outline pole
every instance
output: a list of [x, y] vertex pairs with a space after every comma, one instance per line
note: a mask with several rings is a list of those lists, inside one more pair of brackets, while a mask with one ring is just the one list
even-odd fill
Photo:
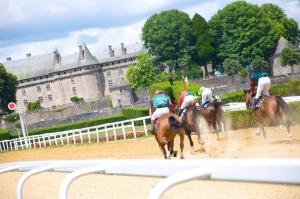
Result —
[[23, 117], [23, 113], [21, 112], [19, 112], [19, 115], [21, 126], [22, 131], [25, 143], [26, 148], [28, 149], [27, 135], [26, 132], [25, 122]]

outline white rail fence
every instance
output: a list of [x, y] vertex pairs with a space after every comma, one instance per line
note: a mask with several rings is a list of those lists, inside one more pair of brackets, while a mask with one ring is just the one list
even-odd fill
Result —
[[[145, 117], [136, 118], [134, 119], [121, 121], [83, 128], [59, 132], [27, 136], [26, 138], [22, 137], [9, 140], [0, 141], [0, 151], [2, 152], [22, 149], [29, 148], [40, 148], [50, 146], [66, 145], [86, 142], [88, 143], [104, 141], [109, 142], [111, 138], [115, 141], [121, 138], [125, 140], [129, 137], [137, 138], [136, 122], [143, 122], [143, 131], [145, 135], [148, 135], [147, 128], [147, 123], [146, 121], [150, 119], [150, 115]], [[132, 135], [128, 135], [127, 133], [132, 133]], [[120, 132], [116, 132], [119, 130]]]
[[59, 198], [64, 199], [68, 198], [68, 189], [72, 182], [79, 177], [85, 175], [92, 173], [110, 174], [117, 175], [125, 175], [165, 177], [149, 192], [148, 199], [158, 199], [171, 187], [177, 184], [191, 180], [203, 178], [214, 180], [222, 180], [237, 181], [275, 183], [290, 184], [295, 184], [300, 185], [300, 159], [209, 159], [205, 160], [200, 160], [147, 160], [93, 160], [61, 161], [43, 161], [21, 162], [4, 164], [0, 164], [0, 174], [12, 171], [27, 171], [19, 180], [16, 189], [17, 195], [17, 199], [22, 199], [24, 186], [27, 179], [36, 174], [47, 171], [62, 172], [70, 172], [61, 184], [59, 192]]

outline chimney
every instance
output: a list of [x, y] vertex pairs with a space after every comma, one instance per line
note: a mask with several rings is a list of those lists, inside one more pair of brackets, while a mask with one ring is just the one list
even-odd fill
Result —
[[6, 59], [7, 61], [11, 61], [11, 57], [7, 57]]
[[59, 65], [61, 62], [61, 56], [57, 49], [56, 48], [54, 52], [53, 50], [54, 60], [54, 65]]
[[77, 46], [79, 47], [79, 60], [84, 60], [84, 55], [85, 57], [84, 53], [84, 49], [83, 51], [82, 45]]
[[31, 53], [27, 53], [26, 56], [27, 57], [31, 57]]
[[112, 46], [110, 45], [108, 46], [109, 50], [109, 54], [111, 58], [112, 57], [114, 56], [114, 50], [112, 50]]
[[124, 56], [126, 54], [126, 50], [128, 50], [124, 47], [124, 43], [121, 43], [121, 47], [122, 53]]

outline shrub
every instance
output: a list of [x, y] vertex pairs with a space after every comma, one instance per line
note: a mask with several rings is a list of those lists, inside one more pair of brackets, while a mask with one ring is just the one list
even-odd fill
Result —
[[6, 140], [11, 139], [11, 136], [8, 129], [0, 129], [0, 140]]
[[76, 104], [83, 103], [84, 101], [84, 99], [82, 97], [74, 96], [70, 98], [71, 101]]
[[29, 102], [27, 106], [27, 111], [31, 112], [30, 111], [40, 110], [41, 109], [41, 105], [39, 100], [38, 100], [34, 102]]
[[6, 116], [4, 119], [5, 121], [10, 122], [14, 122], [19, 120], [19, 114], [13, 114]]
[[148, 116], [149, 114], [149, 109], [145, 108], [127, 108], [122, 110], [122, 114], [128, 119], [141, 117]]

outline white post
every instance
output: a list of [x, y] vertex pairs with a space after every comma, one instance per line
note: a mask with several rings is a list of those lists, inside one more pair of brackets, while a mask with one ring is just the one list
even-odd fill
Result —
[[50, 136], [48, 136], [48, 141], [50, 146], [52, 146]]
[[67, 143], [68, 146], [69, 144], [69, 138], [68, 133], [66, 133]]
[[43, 135], [43, 139], [44, 147], [46, 147], [45, 135], [44, 137]]
[[58, 144], [57, 139], [57, 135], [56, 134], [54, 135], [56, 147]]
[[107, 128], [107, 126], [105, 126], [105, 130], [106, 142], [110, 141], [109, 140]]
[[99, 143], [99, 128], [96, 128], [96, 135], [97, 143]]
[[28, 148], [27, 138], [26, 133], [25, 123], [23, 115], [23, 113], [19, 112], [19, 117], [22, 131], [23, 135], [23, 136], [25, 143], [26, 148]]
[[42, 137], [38, 136], [38, 140], [39, 148], [43, 147], [41, 145], [41, 139], [40, 138]]
[[76, 144], [76, 141], [75, 132], [73, 132], [73, 144]]
[[145, 135], [148, 135], [147, 131], [147, 127], [146, 124], [145, 119], [143, 119], [143, 123]]
[[9, 151], [8, 142], [6, 140], [5, 144], [6, 146], [6, 150]]
[[87, 132], [88, 136], [88, 141], [90, 145], [90, 130], [88, 128]]
[[13, 150], [12, 141], [11, 140], [9, 141], [10, 143], [11, 152]]
[[34, 148], [36, 148], [35, 143], [35, 137], [33, 137], [33, 142]]
[[61, 133], [60, 136], [61, 144], [64, 145], [64, 143], [63, 138]]
[[134, 121], [132, 121], [132, 128], [134, 137], [136, 140], [136, 133]]
[[81, 145], [83, 142], [82, 131], [78, 132], [80, 133]]
[[122, 121], [121, 125], [122, 127], [123, 139], [126, 140], [126, 134], [124, 126], [124, 123]]
[[113, 127], [114, 140], [116, 141], [117, 140], [116, 131], [114, 123], [112, 127]]
[[3, 151], [2, 148], [2, 142], [0, 142], [0, 147], [1, 153]]

